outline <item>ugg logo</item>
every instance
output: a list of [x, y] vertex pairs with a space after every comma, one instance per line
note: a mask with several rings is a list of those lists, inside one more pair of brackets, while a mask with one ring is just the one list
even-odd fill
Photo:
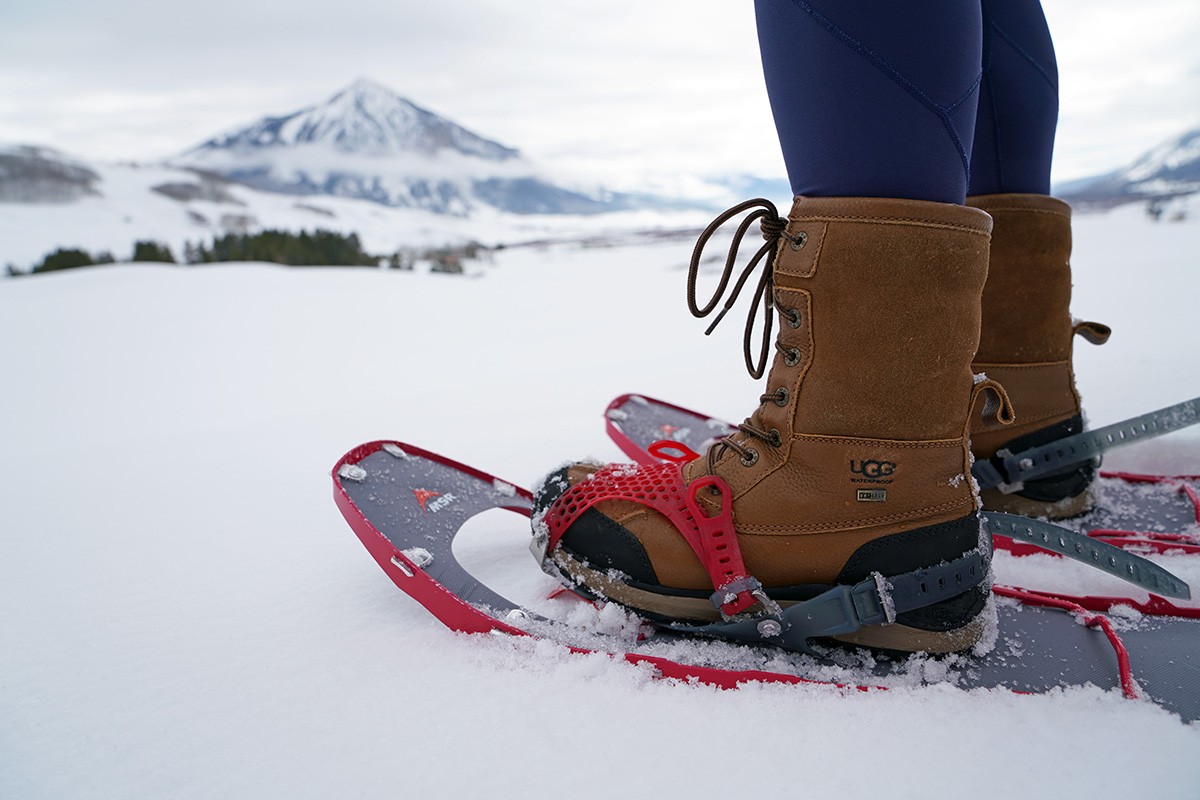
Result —
[[871, 460], [857, 461], [851, 460], [850, 466], [852, 473], [858, 474], [871, 479], [877, 479], [891, 476], [894, 472], [897, 466], [894, 462], [887, 461]]

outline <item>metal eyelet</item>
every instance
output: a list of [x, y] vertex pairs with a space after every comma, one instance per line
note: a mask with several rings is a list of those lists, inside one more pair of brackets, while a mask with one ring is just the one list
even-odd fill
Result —
[[780, 447], [782, 444], [782, 437], [778, 430], [773, 428], [770, 433], [771, 437], [769, 443], [774, 447]]
[[789, 401], [789, 393], [786, 387], [780, 387], [775, 393], [774, 402], [781, 407], [785, 407]]
[[800, 232], [793, 236], [789, 236], [790, 244], [792, 251], [800, 251], [805, 245], [807, 241], [807, 234], [804, 232]]
[[749, 457], [744, 456], [740, 459], [743, 466], [750, 467], [757, 463], [759, 456], [758, 451], [752, 448], [746, 448], [746, 452], [749, 453]]
[[800, 363], [802, 355], [800, 351], [796, 348], [790, 348], [784, 358], [784, 362], [786, 366], [793, 367]]
[[785, 311], [787, 318], [788, 325], [792, 328], [800, 328], [802, 321], [801, 313], [796, 309], [792, 308]]

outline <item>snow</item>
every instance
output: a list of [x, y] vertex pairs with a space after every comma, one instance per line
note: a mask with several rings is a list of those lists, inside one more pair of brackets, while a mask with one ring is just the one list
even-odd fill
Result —
[[[391, 583], [363, 549], [332, 503], [329, 470], [353, 445], [385, 437], [408, 441], [527, 487], [568, 458], [622, 459], [605, 434], [602, 415], [612, 397], [635, 390], [736, 421], [750, 412], [761, 389], [743, 373], [739, 325], [726, 325], [707, 338], [682, 301], [690, 241], [608, 247], [511, 247], [477, 268], [480, 278], [349, 268], [290, 269], [258, 264], [194, 267], [119, 265], [1, 281], [0, 509], [0, 796], [18, 798], [500, 797], [717, 796], [763, 792], [839, 796], [854, 791], [923, 798], [932, 782], [980, 797], [1133, 798], [1148, 788], [1187, 797], [1200, 785], [1200, 730], [1151, 705], [1088, 687], [1036, 696], [957, 688], [951, 683], [866, 692], [751, 684], [734, 691], [657, 681], [648, 668], [573, 653], [547, 643], [450, 633]], [[1077, 220], [1074, 313], [1114, 326], [1107, 346], [1077, 345], [1078, 380], [1093, 424], [1102, 424], [1200, 395], [1200, 330], [1190, 324], [1200, 279], [1194, 267], [1200, 223], [1152, 224], [1135, 208]], [[473, 520], [455, 553], [504, 594], [536, 596], [552, 584], [528, 554], [528, 522], [499, 510]], [[1200, 473], [1200, 431], [1192, 429], [1110, 455], [1109, 467]], [[623, 631], [632, 623], [620, 613], [577, 608], [598, 630]], [[932, 659], [919, 667], [927, 679], [950, 668]]]
[[[130, 257], [135, 240], [152, 240], [166, 243], [181, 260], [185, 242], [204, 243], [240, 227], [237, 218], [249, 218], [248, 229], [325, 230], [358, 234], [366, 252], [387, 256], [401, 248], [420, 248], [477, 241], [487, 245], [514, 244], [550, 239], [628, 236], [629, 229], [671, 230], [702, 227], [708, 220], [708, 212], [632, 211], [590, 216], [506, 214], [484, 205], [473, 210], [471, 217], [457, 217], [411, 208], [388, 207], [366, 200], [320, 195], [291, 195], [263, 192], [236, 184], [220, 184], [235, 203], [200, 200], [180, 202], [153, 191], [152, 187], [170, 183], [198, 184], [200, 179], [191, 171], [172, 167], [125, 164], [86, 164], [63, 156], [67, 163], [85, 166], [101, 176], [95, 187], [102, 194], [63, 204], [0, 203], [0, 270], [8, 263], [25, 272], [58, 247], [78, 247], [95, 254], [109, 250], [119, 261]], [[333, 166], [322, 161], [314, 169]]]

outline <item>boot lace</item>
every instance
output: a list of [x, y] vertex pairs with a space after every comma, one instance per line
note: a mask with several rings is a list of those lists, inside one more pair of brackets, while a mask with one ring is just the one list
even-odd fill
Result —
[[[705, 228], [698, 239], [690, 261], [687, 288], [689, 310], [697, 318], [707, 317], [715, 311], [735, 274], [737, 256], [743, 239], [752, 224], [759, 221], [764, 243], [759, 248], [734, 282], [728, 297], [705, 332], [710, 335], [733, 305], [756, 268], [763, 265], [746, 321], [743, 340], [744, 359], [749, 374], [756, 380], [763, 376], [771, 350], [773, 321], [773, 271], [776, 251], [781, 238], [787, 239], [796, 250], [803, 247], [806, 240], [803, 234], [792, 236], [786, 232], [787, 220], [780, 216], [774, 204], [762, 198], [742, 202], [722, 213]], [[717, 287], [708, 302], [702, 306], [697, 301], [697, 281], [703, 250], [714, 234], [727, 222], [745, 212], [734, 234]], [[708, 473], [713, 475], [717, 459], [727, 448], [736, 451], [744, 465], [750, 466], [758, 461], [758, 450], [727, 437], [709, 448], [707, 458]], [[783, 442], [777, 429], [765, 431], [746, 422], [738, 426], [741, 433], [777, 447]], [[800, 352], [794, 348], [785, 347], [777, 340], [773, 343], [789, 367], [799, 363]], [[772, 400], [781, 406], [787, 405], [789, 394], [785, 386], [760, 397], [760, 404]], [[751, 348], [759, 311], [764, 316], [759, 352], [756, 360]], [[782, 309], [788, 325], [798, 327], [801, 322], [799, 313], [793, 309]]]

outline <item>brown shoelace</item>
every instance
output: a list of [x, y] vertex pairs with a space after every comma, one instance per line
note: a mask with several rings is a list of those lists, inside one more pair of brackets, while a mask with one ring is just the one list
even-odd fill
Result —
[[[749, 374], [757, 380], [764, 375], [772, 343], [773, 317], [773, 273], [775, 254], [781, 237], [796, 241], [786, 231], [787, 220], [779, 215], [776, 207], [768, 200], [760, 198], [742, 202], [722, 213], [707, 226], [698, 238], [690, 261], [687, 288], [689, 310], [696, 318], [704, 318], [713, 313], [727, 289], [736, 269], [736, 261], [743, 238], [753, 223], [759, 221], [764, 242], [738, 276], [728, 297], [705, 333], [710, 334], [734, 304], [754, 270], [762, 263], [763, 267], [746, 321], [743, 343], [745, 363]], [[710, 239], [726, 222], [748, 211], [739, 224], [728, 251], [720, 280], [712, 296], [703, 307], [696, 301], [696, 284], [703, 251]], [[746, 467], [754, 464], [758, 458], [757, 451], [726, 437], [708, 449], [707, 462], [709, 474], [713, 474], [716, 460], [725, 448], [735, 450]], [[778, 430], [763, 431], [745, 422], [738, 429], [745, 434], [777, 447], [783, 442]], [[751, 345], [760, 307], [764, 317], [759, 354], [755, 361]], [[788, 389], [783, 387], [760, 397], [760, 403], [773, 401], [782, 406], [788, 403]], [[793, 367], [799, 361], [800, 353], [775, 341], [774, 345], [784, 356], [786, 363]], [[795, 311], [783, 310], [792, 325], [800, 324]]]
[[[690, 261], [687, 288], [689, 310], [697, 318], [707, 317], [714, 311], [728, 287], [735, 270], [738, 253], [744, 236], [755, 221], [759, 221], [764, 242], [743, 269], [724, 304], [705, 333], [710, 334], [733, 306], [753, 271], [763, 262], [764, 267], [755, 290], [753, 301], [748, 314], [743, 342], [746, 368], [755, 380], [763, 376], [770, 351], [773, 322], [773, 270], [775, 253], [780, 237], [792, 239], [786, 232], [787, 220], [779, 216], [777, 209], [769, 200], [759, 198], [741, 203], [723, 212], [707, 226], [698, 238]], [[728, 221], [746, 211], [750, 212], [740, 221], [728, 251], [720, 280], [710, 299], [702, 308], [696, 300], [696, 286], [703, 250], [713, 235]], [[751, 347], [753, 332], [760, 307], [765, 317], [758, 359], [754, 359]]]

